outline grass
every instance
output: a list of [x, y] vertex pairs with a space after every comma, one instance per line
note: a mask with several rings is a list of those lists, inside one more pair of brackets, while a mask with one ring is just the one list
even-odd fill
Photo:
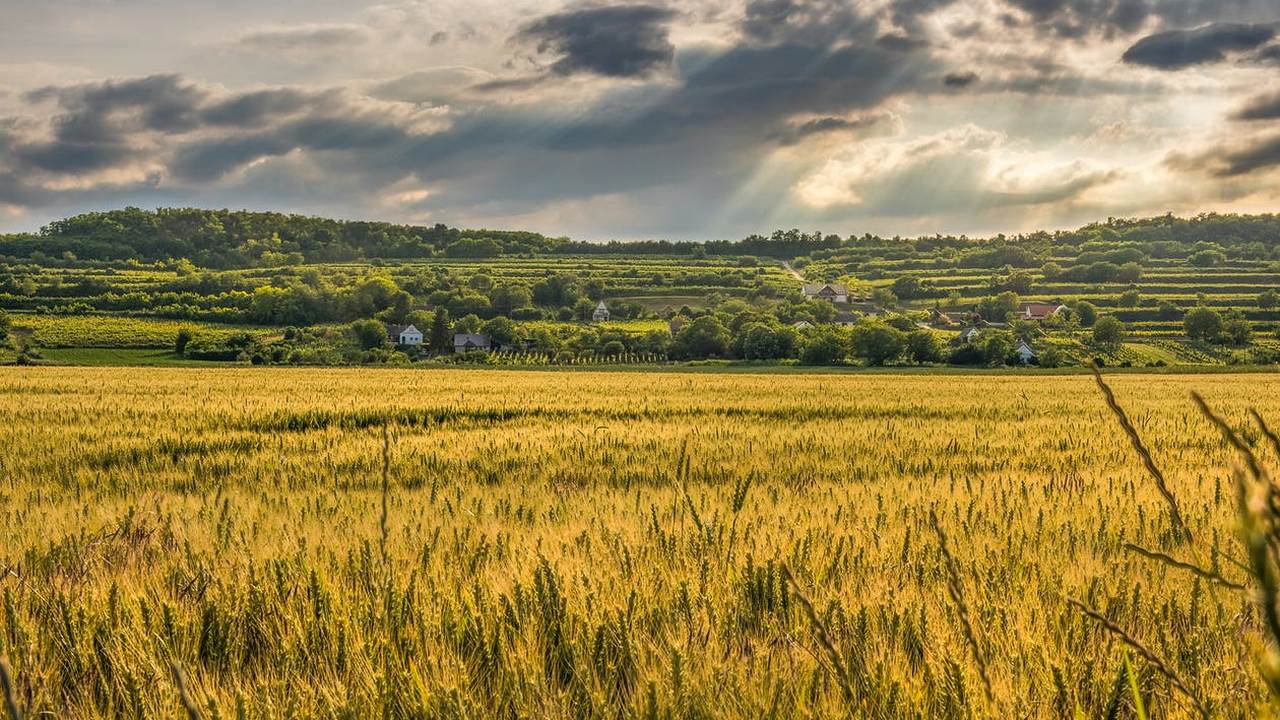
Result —
[[48, 348], [40, 350], [39, 364], [97, 366], [227, 366], [226, 362], [192, 360], [176, 354], [169, 350], [163, 350], [140, 348]]
[[205, 322], [131, 317], [120, 315], [49, 315], [16, 313], [11, 316], [15, 333], [25, 335], [37, 346], [48, 348], [172, 348], [179, 329], [192, 329], [196, 334], [226, 337], [238, 332], [259, 330], [248, 326], [232, 326]]
[[[38, 367], [0, 373], [0, 509], [0, 655], [9, 661], [15, 705], [28, 716], [219, 717], [1065, 717], [1198, 717], [1201, 702], [1217, 717], [1246, 718], [1271, 712], [1255, 649], [1267, 643], [1257, 611], [1237, 590], [1127, 550], [1129, 544], [1188, 561], [1235, 556], [1234, 450], [1185, 397], [1196, 388], [1263, 462], [1274, 463], [1277, 450], [1246, 429], [1248, 408], [1276, 406], [1280, 380], [1268, 375], [1114, 375], [1107, 379], [1202, 550], [1194, 556], [1171, 529], [1167, 507], [1089, 376], [1005, 375], [576, 372]], [[1095, 611], [1151, 653], [1131, 658], [1127, 643], [1070, 604], [1072, 599]], [[1212, 570], [1242, 585], [1250, 576], [1225, 558]]]

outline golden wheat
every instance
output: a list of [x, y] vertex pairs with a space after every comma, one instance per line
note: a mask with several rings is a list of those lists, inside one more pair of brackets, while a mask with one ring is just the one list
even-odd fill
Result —
[[[1268, 375], [1120, 376], [1109, 379], [1203, 552], [1192, 558], [1157, 489], [1089, 377], [587, 372], [29, 368], [0, 374], [0, 656], [7, 658], [17, 712], [68, 717], [745, 717], [1131, 717], [1136, 703], [1125, 673], [1126, 646], [1067, 602], [1074, 599], [1130, 632], [1185, 688], [1141, 658], [1134, 661], [1135, 684], [1147, 717], [1198, 717], [1197, 701], [1216, 717], [1253, 717], [1268, 711], [1266, 687], [1256, 667], [1263, 641], [1257, 611], [1233, 586], [1248, 583], [1248, 572], [1227, 558], [1240, 556], [1231, 468], [1234, 452], [1187, 398], [1195, 388], [1253, 444], [1247, 409], [1276, 407], [1280, 381]], [[1129, 550], [1126, 545], [1212, 569], [1202, 576]], [[1252, 450], [1274, 466], [1272, 449], [1258, 442]]]

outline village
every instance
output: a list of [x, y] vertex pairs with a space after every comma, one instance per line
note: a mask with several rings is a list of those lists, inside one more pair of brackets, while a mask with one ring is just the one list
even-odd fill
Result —
[[[1043, 324], [1060, 318], [1069, 310], [1065, 304], [1039, 301], [1019, 302], [1002, 320], [989, 319], [975, 306], [964, 308], [930, 307], [927, 320], [912, 321], [911, 326], [946, 338], [951, 349], [975, 344], [987, 331], [1008, 330], [1017, 322]], [[805, 283], [802, 288], [804, 300], [828, 303], [836, 309], [829, 320], [796, 320], [789, 326], [799, 334], [821, 326], [852, 328], [864, 321], [890, 317], [905, 318], [903, 313], [892, 313], [870, 297], [854, 294], [844, 283]], [[531, 340], [518, 338], [501, 343], [482, 332], [454, 332], [452, 336], [452, 353], [462, 355], [473, 353], [518, 353], [531, 351], [534, 345]], [[427, 338], [423, 330], [412, 324], [386, 323], [387, 343], [423, 355], [427, 354]], [[1035, 364], [1039, 358], [1039, 352], [1027, 338], [1018, 337], [1012, 353], [1022, 365]], [[612, 316], [605, 300], [599, 300], [591, 314], [590, 324], [608, 323]], [[692, 319], [682, 314], [674, 314], [667, 323], [670, 334], [674, 336], [687, 326]]]

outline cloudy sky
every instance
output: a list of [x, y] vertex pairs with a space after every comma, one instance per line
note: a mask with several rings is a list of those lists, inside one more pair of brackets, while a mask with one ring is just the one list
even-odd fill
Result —
[[274, 209], [340, 217], [534, 230], [586, 239], [731, 238], [781, 227], [848, 233], [1011, 232], [1141, 214], [1275, 210], [1280, 194], [1280, 3], [1275, 0], [651, 0], [584, 2], [518, 0], [0, 0], [0, 230], [26, 230], [72, 212], [132, 205]]

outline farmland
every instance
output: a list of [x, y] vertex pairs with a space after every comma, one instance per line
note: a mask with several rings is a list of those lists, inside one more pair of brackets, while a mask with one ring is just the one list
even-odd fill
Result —
[[[35, 233], [0, 238], [0, 363], [76, 362], [75, 349], [172, 349], [183, 359], [279, 365], [448, 364], [459, 362], [506, 365], [649, 364], [706, 360], [822, 366], [1007, 366], [1080, 367], [1091, 361], [1114, 366], [1268, 366], [1280, 363], [1280, 223], [1271, 215], [1110, 220], [1073, 230], [988, 238], [841, 236], [785, 230], [735, 241], [590, 243], [526, 233], [397, 226], [247, 212], [129, 209], [68, 218]], [[398, 347], [398, 338], [380, 337], [376, 325], [413, 326], [423, 334], [424, 347]], [[804, 284], [836, 283], [855, 303], [827, 303], [801, 291]], [[489, 350], [472, 357], [453, 357], [452, 335], [483, 335]], [[1020, 308], [1031, 301], [1059, 308], [1051, 317], [1023, 322]], [[985, 329], [977, 341], [959, 336], [966, 327]]]
[[[1246, 717], [1264, 714], [1267, 694], [1257, 666], [1265, 639], [1249, 595], [1127, 549], [1126, 544], [1209, 566], [1219, 579], [1243, 583], [1229, 448], [1186, 396], [1194, 388], [1234, 426], [1244, 428], [1250, 406], [1266, 412], [1280, 401], [1280, 382], [1270, 375], [1115, 375], [1111, 383], [1162, 470], [1196, 542], [1179, 542], [1163, 499], [1088, 377], [537, 372], [474, 370], [11, 368], [0, 377], [0, 447], [6, 532], [0, 538], [0, 653], [10, 665], [16, 703], [30, 715], [164, 717], [181, 712], [180, 680], [192, 708], [206, 716], [655, 717], [1132, 717], [1139, 702], [1148, 717]], [[1152, 653], [1153, 663], [1070, 603], [1102, 613]], [[1254, 446], [1264, 463], [1278, 460], [1264, 444]]]

